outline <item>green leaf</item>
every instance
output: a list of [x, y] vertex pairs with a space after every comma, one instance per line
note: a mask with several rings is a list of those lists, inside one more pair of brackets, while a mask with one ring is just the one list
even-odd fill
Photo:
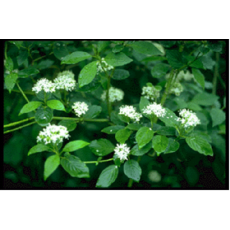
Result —
[[124, 165], [124, 173], [127, 177], [132, 179], [137, 182], [141, 181], [140, 180], [141, 174], [142, 174], [142, 170], [137, 161], [131, 159], [131, 160], [126, 161]]
[[201, 60], [203, 65], [205, 69], [209, 69], [212, 70], [215, 65], [215, 61], [213, 61], [213, 59], [209, 56], [206, 55], [206, 56], [201, 57]]
[[204, 90], [205, 84], [205, 80], [204, 76], [201, 72], [200, 70], [192, 68], [192, 72], [196, 80], [202, 87]]
[[48, 60], [44, 60], [40, 62], [37, 66], [37, 68], [41, 70], [46, 69], [53, 65], [54, 61], [52, 60], [46, 59]]
[[57, 100], [51, 100], [47, 101], [47, 106], [51, 108], [52, 109], [58, 110], [65, 111], [65, 108], [61, 101]]
[[124, 122], [121, 121], [118, 116], [118, 113], [114, 111], [112, 111], [111, 116], [111, 120], [114, 124], [119, 125], [124, 125]]
[[162, 53], [150, 42], [142, 41], [139, 41], [135, 42], [131, 44], [128, 45], [131, 46], [136, 52], [147, 55], [162, 55]]
[[192, 102], [197, 104], [205, 106], [209, 106], [214, 104], [216, 100], [218, 100], [219, 97], [215, 95], [204, 92], [197, 94], [196, 95], [193, 99]]
[[63, 152], [72, 152], [85, 147], [85, 146], [89, 145], [89, 143], [81, 140], [75, 140], [77, 141], [72, 141], [66, 144], [62, 151]]
[[129, 77], [130, 76], [129, 71], [122, 69], [115, 69], [114, 73], [112, 77], [114, 80], [123, 80]]
[[23, 106], [19, 114], [20, 115], [24, 113], [28, 113], [37, 109], [42, 103], [43, 102], [36, 101], [32, 101], [28, 103]]
[[122, 45], [118, 45], [116, 46], [112, 49], [113, 54], [114, 53], [117, 53], [123, 50], [124, 48], [124, 46]]
[[160, 78], [165, 76], [169, 69], [169, 65], [162, 63], [158, 64], [157, 64], [152, 68], [151, 73], [151, 75], [155, 78]]
[[140, 150], [137, 144], [131, 149], [130, 154], [136, 156], [142, 156], [148, 152], [152, 147], [152, 143], [150, 142], [142, 148]]
[[26, 78], [30, 76], [38, 74], [40, 71], [34, 67], [31, 66], [26, 69], [20, 70], [18, 74], [18, 77], [22, 78]]
[[62, 61], [63, 59], [69, 55], [69, 54], [68, 50], [66, 46], [55, 46], [54, 50], [53, 48], [54, 55], [56, 58]]
[[84, 92], [91, 92], [95, 90], [101, 86], [100, 78], [101, 77], [97, 76], [93, 79], [94, 80], [87, 85], [84, 85], [84, 86], [80, 88], [79, 84], [77, 82], [77, 91]]
[[77, 125], [76, 121], [72, 120], [62, 120], [57, 124], [60, 125], [65, 126], [69, 132], [74, 131], [77, 126]]
[[114, 151], [115, 146], [108, 140], [106, 139], [101, 139], [103, 138], [96, 140], [95, 140], [90, 143], [89, 147], [94, 154], [98, 156], [105, 156]]
[[152, 138], [154, 133], [150, 128], [146, 127], [143, 127], [139, 129], [136, 134], [136, 140], [138, 144], [140, 150], [142, 148], [151, 141]]
[[214, 108], [212, 108], [210, 113], [212, 120], [212, 127], [213, 127], [220, 124], [225, 121], [226, 117], [225, 113], [220, 109]]
[[97, 187], [109, 187], [116, 179], [118, 175], [118, 173], [119, 171], [117, 166], [116, 165], [112, 165], [107, 167], [106, 167], [101, 173], [97, 181], [96, 186]]
[[83, 68], [80, 72], [79, 76], [78, 80], [79, 78], [79, 87], [81, 87], [88, 84], [92, 82], [96, 75], [97, 71], [97, 67], [96, 63], [98, 62], [95, 61], [93, 62], [92, 62], [83, 67]]
[[17, 46], [18, 49], [20, 49], [21, 45], [22, 47], [23, 41], [9, 41], [12, 43], [16, 46]]
[[167, 108], [165, 108], [166, 112], [164, 117], [159, 117], [160, 120], [164, 122], [166, 126], [170, 126], [174, 127], [178, 125], [180, 123], [176, 120], [179, 118], [175, 115], [176, 114]]
[[122, 129], [118, 131], [117, 131], [115, 135], [115, 139], [118, 140], [116, 141], [122, 144], [126, 142], [130, 136], [132, 132], [133, 131], [130, 131], [126, 129]]
[[14, 68], [14, 64], [11, 58], [9, 56], [4, 62], [5, 68], [10, 71], [12, 71]]
[[125, 128], [124, 126], [116, 125], [115, 126], [111, 126], [107, 127], [100, 131], [108, 134], [115, 134], [117, 131], [122, 129]]
[[152, 146], [156, 152], [159, 157], [160, 153], [164, 152], [166, 149], [168, 145], [168, 141], [169, 142], [167, 137], [165, 136], [160, 135], [156, 135], [155, 137], [154, 135], [152, 142]]
[[20, 52], [19, 56], [17, 58], [17, 62], [19, 66], [21, 65], [27, 60], [28, 56], [28, 51], [24, 51]]
[[98, 41], [98, 42], [97, 46], [98, 50], [99, 53], [108, 46], [110, 42], [108, 41]]
[[169, 127], [163, 126], [159, 128], [156, 132], [157, 134], [167, 136], [167, 135], [170, 136], [174, 136], [176, 132], [176, 129], [173, 127]]
[[176, 41], [159, 41], [160, 44], [167, 48], [169, 48], [176, 44]]
[[199, 58], [195, 61], [193, 61], [197, 58], [193, 56], [186, 56], [186, 58], [190, 64], [188, 65], [191, 67], [200, 69], [204, 69], [203, 64], [200, 58]]
[[187, 108], [194, 111], [201, 111], [202, 109], [200, 106], [195, 103], [191, 102], [190, 101], [187, 105]]
[[86, 59], [90, 58], [91, 56], [90, 54], [85, 52], [80, 51], [76, 51], [68, 55], [63, 58], [61, 64], [75, 64]]
[[57, 155], [53, 155], [48, 158], [47, 159], [45, 162], [44, 167], [44, 180], [46, 180], [57, 168], [60, 164], [60, 157]]
[[132, 59], [131, 59], [123, 53], [121, 52], [117, 54], [115, 54], [111, 52], [112, 53], [110, 53], [105, 57], [105, 61], [110, 65], [115, 67], [118, 66], [122, 66], [127, 64], [133, 61]]
[[14, 73], [11, 73], [7, 75], [4, 80], [5, 80], [5, 85], [6, 87], [9, 91], [11, 94], [11, 90], [14, 88], [17, 78], [18, 78], [18, 74]]
[[208, 156], [213, 156], [213, 151], [211, 146], [207, 141], [203, 139], [199, 136], [194, 136], [192, 137], [188, 137], [186, 138], [186, 142], [189, 146], [191, 148], [195, 151], [196, 151], [207, 156], [210, 155]]
[[93, 105], [94, 106], [90, 106], [89, 109], [83, 117], [89, 119], [97, 117], [101, 112], [102, 110], [101, 106]]
[[141, 97], [139, 104], [139, 108], [142, 113], [143, 109], [144, 109], [151, 103], [148, 101], [149, 100], [144, 97]]
[[143, 125], [139, 124], [133, 123], [134, 124], [129, 124], [125, 127], [128, 129], [132, 130], [136, 130], [136, 131], [140, 129], [142, 126]]
[[46, 145], [40, 144], [38, 144], [34, 146], [29, 150], [28, 155], [28, 156], [35, 153], [46, 151], [50, 151], [50, 150]]
[[78, 157], [68, 154], [70, 153], [65, 153], [64, 158], [61, 159], [61, 164], [65, 171], [69, 173], [72, 177], [84, 178], [88, 178], [90, 177], [89, 172], [89, 170], [85, 163], [81, 161]]
[[175, 50], [167, 50], [166, 52], [166, 56], [169, 63], [172, 67], [177, 69], [183, 66], [187, 63], [187, 61], [182, 55], [179, 51]]
[[169, 138], [168, 141], [168, 145], [164, 152], [166, 154], [167, 153], [171, 153], [176, 152], [179, 148], [180, 144], [175, 140], [171, 138]]
[[53, 113], [52, 109], [51, 109], [47, 107], [48, 108], [38, 108], [35, 115], [35, 121], [41, 126], [47, 126], [51, 121], [53, 117]]

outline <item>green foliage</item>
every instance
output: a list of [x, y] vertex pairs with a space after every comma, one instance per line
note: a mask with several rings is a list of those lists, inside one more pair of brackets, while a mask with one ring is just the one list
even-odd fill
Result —
[[192, 67], [192, 72], [194, 76], [197, 81], [202, 87], [204, 90], [205, 84], [205, 80], [204, 76], [201, 72], [200, 70], [193, 68]]
[[100, 131], [108, 134], [114, 134], [119, 130], [123, 129], [124, 127], [125, 126], [116, 125], [115, 126], [111, 126], [107, 127]]
[[90, 106], [89, 109], [84, 116], [84, 118], [89, 118], [87, 119], [91, 118], [95, 118], [96, 117], [101, 113], [102, 109], [100, 106], [92, 105], [94, 106]]
[[112, 77], [114, 80], [123, 80], [129, 77], [130, 75], [129, 71], [122, 69], [115, 69], [114, 73]]
[[61, 125], [66, 127], [69, 132], [70, 132], [76, 129], [77, 126], [76, 121], [70, 120], [63, 120], [59, 122], [58, 125]]
[[45, 160], [44, 169], [44, 180], [46, 180], [57, 168], [60, 164], [60, 157], [58, 155], [54, 155], [49, 157], [48, 157], [46, 161]]
[[160, 55], [162, 54], [152, 43], [143, 41], [138, 41], [136, 42], [135, 42], [131, 44], [129, 44], [133, 49], [139, 53], [149, 55]]
[[80, 51], [75, 51], [77, 52], [74, 52], [68, 55], [63, 58], [61, 64], [75, 64], [91, 57], [92, 56], [88, 53]]
[[85, 146], [89, 145], [89, 143], [81, 140], [76, 140], [78, 141], [72, 141], [65, 145], [62, 151], [65, 152], [72, 152], [85, 147]]
[[94, 154], [98, 156], [105, 156], [112, 152], [113, 151], [115, 147], [114, 146], [109, 140], [105, 139], [101, 139], [103, 138], [96, 140], [95, 140], [90, 143], [89, 147]]
[[40, 144], [38, 144], [34, 146], [29, 150], [28, 155], [28, 156], [32, 154], [45, 151], [49, 151], [50, 150], [49, 147], [45, 146], [47, 145]]
[[47, 106], [51, 108], [52, 109], [65, 111], [65, 108], [63, 104], [58, 100], [50, 100], [48, 101], [47, 102]]
[[139, 182], [141, 176], [142, 170], [137, 161], [133, 160], [129, 160], [125, 162], [124, 167], [124, 173], [127, 177], [132, 179], [137, 182]]
[[117, 54], [111, 53], [110, 53], [105, 57], [105, 61], [110, 65], [115, 67], [120, 66], [126, 65], [127, 64], [133, 61], [133, 60], [124, 54], [124, 53], [121, 52]]
[[136, 134], [136, 140], [138, 144], [139, 149], [143, 148], [144, 146], [150, 142], [152, 138], [154, 133], [151, 129], [152, 128], [145, 127], [143, 127], [139, 129]]
[[213, 108], [212, 109], [210, 113], [212, 120], [212, 125], [213, 127], [220, 124], [224, 122], [226, 118], [225, 114], [221, 109]]
[[24, 105], [21, 110], [19, 114], [20, 115], [24, 113], [28, 113], [37, 109], [42, 103], [42, 102], [37, 101], [34, 101], [30, 102]]
[[121, 129], [117, 131], [115, 137], [117, 141], [117, 142], [121, 143], [125, 143], [128, 139], [132, 132], [133, 131], [130, 131], [126, 129]]
[[53, 117], [53, 113], [52, 109], [48, 108], [49, 107], [45, 108], [41, 107], [42, 108], [38, 108], [35, 114], [35, 119], [37, 123], [41, 126], [47, 126], [51, 121]]
[[5, 84], [6, 88], [10, 91], [8, 92], [11, 92], [15, 85], [16, 81], [18, 77], [18, 74], [14, 73], [10, 73], [10, 74], [6, 76], [5, 80]]
[[153, 137], [152, 142], [152, 146], [156, 152], [159, 157], [160, 153], [164, 152], [166, 149], [168, 145], [169, 141], [167, 137], [165, 137], [167, 136], [157, 135]]

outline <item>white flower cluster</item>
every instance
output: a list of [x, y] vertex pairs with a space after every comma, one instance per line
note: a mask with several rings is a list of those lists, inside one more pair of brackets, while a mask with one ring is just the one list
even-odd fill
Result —
[[164, 117], [166, 113], [166, 110], [163, 108], [162, 108], [161, 104], [158, 104], [154, 102], [155, 103], [149, 104], [144, 110], [143, 108], [143, 113], [150, 115], [153, 114], [157, 116], [158, 117]]
[[[109, 92], [109, 101], [111, 102], [120, 101], [122, 100], [124, 96], [124, 92], [122, 90], [112, 87], [110, 87]], [[106, 99], [106, 92], [105, 90], [101, 96], [101, 98], [104, 102]]]
[[200, 121], [194, 112], [184, 109], [182, 109], [179, 113], [179, 114], [181, 117], [182, 118], [178, 118], [177, 121], [181, 122], [184, 127], [186, 128], [191, 126], [195, 126], [201, 123], [200, 122]]
[[150, 100], [154, 100], [154, 99], [159, 97], [160, 95], [160, 91], [155, 89], [155, 87], [153, 86], [145, 86], [147, 87], [143, 87], [142, 90], [142, 95], [144, 95], [144, 97]]
[[55, 84], [48, 80], [49, 79], [43, 78], [37, 81], [37, 82], [32, 89], [32, 91], [35, 91], [35, 93], [38, 93], [43, 90], [46, 92], [55, 92]]
[[116, 156], [121, 160], [128, 160], [128, 159], [127, 157], [130, 152], [130, 148], [126, 145], [128, 144], [117, 144], [117, 145], [114, 150]]
[[175, 82], [170, 88], [169, 93], [172, 94], [176, 94], [174, 95], [178, 96], [182, 93], [180, 92], [183, 92], [183, 87], [179, 82]]
[[191, 73], [190, 72], [188, 69], [186, 72], [182, 71], [180, 71], [177, 77], [178, 81], [182, 80], [183, 79], [186, 81], [192, 81], [190, 80], [194, 79], [194, 75]]
[[97, 71], [98, 73], [114, 69], [114, 67], [110, 65], [106, 62], [104, 58], [102, 58], [100, 62], [99, 60], [96, 64], [97, 64]]
[[60, 73], [59, 73], [57, 77], [57, 78], [54, 79], [55, 87], [58, 89], [65, 89], [67, 91], [71, 91], [75, 88], [76, 84], [76, 80], [74, 78], [74, 74], [70, 71], [64, 71]]
[[88, 110], [88, 105], [84, 102], [75, 102], [72, 107], [73, 108], [75, 112], [77, 117], [79, 117], [83, 114], [85, 114]]
[[133, 122], [139, 122], [141, 117], [143, 116], [141, 114], [136, 112], [136, 109], [132, 106], [124, 105], [126, 106], [122, 106], [121, 105], [119, 114], [124, 115], [128, 117], [133, 120], [135, 121]]
[[63, 139], [66, 138], [68, 139], [70, 136], [68, 132], [66, 127], [62, 126], [52, 125], [49, 124], [45, 129], [44, 127], [43, 131], [40, 131], [39, 135], [37, 137], [37, 142], [42, 142], [46, 144], [48, 144], [52, 142], [53, 144], [57, 144], [63, 142]]

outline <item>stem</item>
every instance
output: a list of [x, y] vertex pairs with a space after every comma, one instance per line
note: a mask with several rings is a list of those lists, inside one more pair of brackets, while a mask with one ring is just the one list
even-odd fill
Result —
[[7, 56], [7, 42], [5, 42], [5, 54], [4, 52], [5, 56], [5, 59], [9, 58]]
[[[129, 179], [128, 186], [127, 187], [131, 188], [133, 183], [133, 179]], [[137, 162], [140, 162], [141, 158], [141, 156], [139, 156], [137, 160]]]
[[214, 72], [213, 85], [212, 94], [216, 95], [217, 80], [218, 74], [219, 76], [218, 67], [219, 57], [219, 53], [216, 52], [216, 63]]
[[[24, 91], [24, 94], [33, 95], [34, 95], [36, 94], [30, 91]], [[21, 91], [17, 90], [11, 90], [12, 92], [21, 93]]]
[[4, 134], [8, 133], [13, 132], [20, 129], [31, 125], [36, 123], [36, 121], [32, 122], [27, 124], [14, 129], [5, 131]]
[[21, 88], [17, 82], [16, 84], [17, 86], [25, 99], [29, 104], [29, 100], [28, 99]]
[[111, 104], [109, 100], [109, 96], [110, 82], [110, 78], [108, 75], [107, 89], [106, 94], [107, 108], [108, 110], [109, 118], [110, 120], [111, 112]]
[[112, 158], [110, 158], [110, 159], [98, 161], [88, 161], [82, 162], [86, 164], [97, 163], [101, 163], [111, 161], [114, 159]]
[[23, 123], [27, 121], [33, 120], [34, 118], [35, 117], [31, 117], [20, 121], [11, 123], [6, 125], [4, 125], [4, 129], [5, 128], [18, 125], [19, 124]]
[[70, 120], [81, 121], [96, 122], [109, 122], [109, 120], [107, 119], [86, 119], [86, 117], [83, 121], [81, 118], [77, 118], [63, 117], [53, 117], [54, 120]]

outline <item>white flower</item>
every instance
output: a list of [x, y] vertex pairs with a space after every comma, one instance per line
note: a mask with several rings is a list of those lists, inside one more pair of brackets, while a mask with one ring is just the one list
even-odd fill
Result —
[[40, 131], [39, 135], [37, 137], [37, 142], [44, 142], [42, 143], [48, 144], [52, 142], [53, 144], [57, 144], [63, 142], [63, 139], [66, 138], [68, 139], [70, 136], [66, 127], [59, 125], [61, 126], [54, 125], [50, 125], [50, 124], [45, 128], [44, 127], [43, 131]]
[[[110, 87], [109, 90], [109, 101], [111, 102], [120, 101], [122, 100], [124, 96], [124, 92], [122, 90], [112, 87]], [[106, 92], [105, 90], [101, 96], [101, 98], [104, 102], [106, 99]]]
[[173, 84], [170, 88], [169, 93], [172, 94], [174, 93], [177, 97], [178, 96], [182, 93], [180, 92], [183, 92], [183, 86], [178, 82], [177, 82], [173, 83]]
[[166, 110], [163, 108], [162, 108], [161, 104], [158, 104], [154, 102], [155, 103], [149, 104], [144, 110], [143, 108], [143, 113], [150, 115], [153, 114], [157, 116], [158, 117], [164, 117], [166, 113]]
[[119, 114], [126, 116], [133, 120], [135, 121], [133, 122], [139, 122], [141, 117], [143, 116], [141, 114], [136, 112], [136, 109], [132, 106], [124, 105], [126, 106], [122, 106], [121, 105]]
[[108, 64], [104, 59], [103, 57], [100, 62], [99, 60], [96, 64], [97, 64], [97, 73], [98, 73], [114, 69], [114, 67]]
[[195, 126], [201, 123], [200, 122], [200, 121], [194, 112], [184, 109], [180, 111], [179, 114], [181, 117], [182, 118], [178, 118], [177, 121], [181, 122], [182, 125], [186, 128], [191, 126]]
[[114, 154], [121, 160], [128, 160], [128, 159], [127, 157], [130, 152], [130, 148], [126, 145], [128, 144], [117, 144], [117, 145], [114, 150], [115, 153]]
[[142, 95], [144, 95], [144, 97], [150, 100], [154, 100], [154, 99], [159, 97], [160, 96], [160, 92], [157, 90], [156, 90], [154, 86], [146, 86], [148, 87], [143, 87], [142, 90]]
[[64, 71], [60, 73], [59, 73], [57, 77], [57, 78], [54, 79], [54, 82], [57, 89], [64, 89], [68, 91], [71, 91], [75, 88], [76, 84], [76, 80], [74, 78], [74, 74], [70, 71]]
[[76, 116], [80, 117], [81, 115], [86, 113], [88, 110], [88, 105], [84, 102], [75, 102], [72, 107], [74, 110], [76, 114]]
[[49, 79], [43, 78], [37, 81], [37, 82], [32, 89], [32, 91], [36, 91], [34, 92], [38, 93], [43, 90], [43, 91], [48, 92], [55, 92], [55, 84], [48, 80]]

